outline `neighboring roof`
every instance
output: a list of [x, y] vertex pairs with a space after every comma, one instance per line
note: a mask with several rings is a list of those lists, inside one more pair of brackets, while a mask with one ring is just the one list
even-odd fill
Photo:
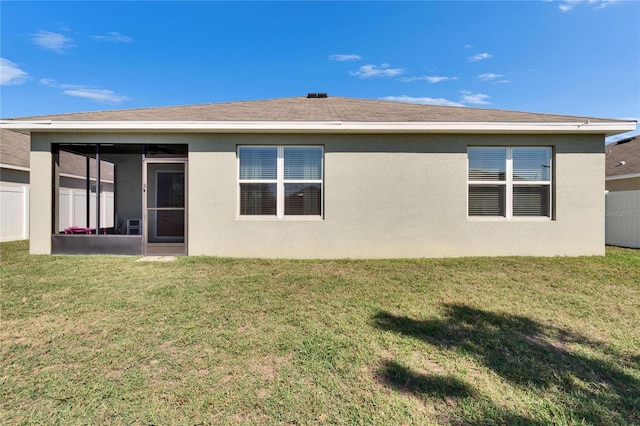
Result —
[[1, 125], [12, 129], [30, 131], [181, 131], [243, 131], [342, 132], [467, 132], [520, 131], [552, 133], [557, 131], [614, 134], [635, 130], [635, 121], [631, 121], [486, 109], [412, 104], [377, 100], [330, 97], [323, 98], [296, 97], [253, 101], [247, 101], [181, 106], [87, 112], [29, 117], [2, 120]]
[[[30, 161], [30, 135], [17, 132], [2, 128], [0, 131], [0, 166], [9, 168], [29, 171]], [[60, 152], [60, 172], [63, 174], [81, 177], [86, 175], [86, 157], [77, 154], [65, 152]], [[101, 161], [101, 176], [104, 181], [113, 181], [114, 175], [113, 167], [109, 162]], [[91, 178], [95, 178], [95, 159], [90, 159], [90, 174]]]
[[1, 128], [0, 131], [0, 164], [16, 166], [24, 168], [28, 168], [30, 163], [29, 157], [30, 145], [30, 139], [29, 135]]
[[630, 175], [635, 175], [640, 176], [640, 136], [633, 136], [605, 146], [606, 158], [606, 177], [616, 177]]

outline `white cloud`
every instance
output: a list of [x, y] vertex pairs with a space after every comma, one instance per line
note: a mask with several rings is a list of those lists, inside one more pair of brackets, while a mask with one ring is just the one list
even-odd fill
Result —
[[117, 32], [110, 32], [106, 35], [95, 35], [91, 37], [97, 41], [106, 41], [116, 43], [130, 43], [134, 40], [132, 38], [121, 34]]
[[118, 94], [110, 90], [101, 89], [85, 88], [78, 89], [64, 90], [63, 94], [76, 97], [87, 99], [98, 102], [103, 103], [120, 103], [131, 99], [126, 96]]
[[475, 77], [481, 81], [485, 81], [490, 82], [494, 84], [503, 84], [510, 83], [510, 81], [506, 79], [501, 78], [505, 76], [501, 74], [489, 73], [484, 73], [486, 74], [481, 74]]
[[461, 91], [462, 97], [461, 102], [465, 104], [479, 105], [483, 105], [490, 104], [487, 100], [491, 98], [490, 96], [483, 94], [474, 94], [471, 92], [465, 91]]
[[61, 34], [42, 30], [32, 35], [32, 41], [40, 48], [57, 53], [63, 53], [74, 47], [73, 39]]
[[361, 66], [358, 71], [350, 72], [350, 75], [360, 78], [364, 79], [369, 78], [387, 78], [392, 77], [403, 74], [405, 70], [398, 68], [391, 68], [389, 64], [384, 63], [379, 66], [369, 64]]
[[68, 89], [76, 89], [86, 87], [81, 85], [65, 84], [59, 83], [56, 81], [57, 80], [44, 78], [39, 80], [40, 83], [47, 86], [55, 88]]
[[20, 85], [29, 80], [29, 74], [22, 70], [13, 62], [4, 58], [0, 58], [0, 85], [6, 86], [11, 85]]
[[578, 6], [582, 4], [592, 5], [596, 8], [601, 9], [606, 7], [612, 4], [619, 2], [619, 0], [560, 0], [558, 7], [562, 12], [567, 12], [572, 10]]
[[428, 105], [447, 106], [454, 106], [461, 107], [465, 105], [442, 98], [418, 97], [412, 97], [405, 95], [399, 96], [392, 96], [382, 97], [378, 99], [382, 100], [400, 102], [418, 104]]
[[484, 73], [486, 74], [481, 74], [476, 77], [479, 79], [485, 81], [495, 80], [495, 79], [503, 77], [505, 75], [500, 74], [490, 73]]
[[488, 59], [492, 57], [492, 55], [486, 52], [482, 52], [484, 53], [479, 53], [469, 57], [468, 60], [472, 62], [476, 62]]
[[467, 91], [461, 91], [461, 98], [458, 102], [443, 98], [417, 97], [413, 97], [405, 95], [381, 97], [379, 99], [383, 100], [408, 103], [429, 105], [446, 106], [464, 107], [468, 105], [487, 105], [491, 103], [487, 101], [492, 97], [487, 95], [478, 93], [474, 93]]
[[355, 61], [363, 59], [358, 55], [356, 54], [334, 54], [336, 55], [331, 55], [329, 56], [329, 60], [336, 61]]
[[40, 83], [47, 86], [55, 88], [62, 89], [62, 93], [66, 95], [91, 100], [96, 102], [114, 104], [124, 102], [130, 100], [129, 97], [119, 94], [111, 90], [102, 89], [93, 87], [88, 87], [83, 85], [65, 84], [58, 83], [56, 80], [50, 79], [41, 79]]
[[458, 77], [454, 77], [434, 76], [423, 76], [419, 77], [411, 77], [403, 78], [399, 81], [404, 82], [411, 82], [421, 80], [427, 81], [430, 83], [439, 83], [444, 81], [453, 80], [458, 80]]
[[40, 79], [39, 82], [44, 85], [52, 87], [58, 87], [58, 86], [55, 80], [43, 78], [44, 79]]

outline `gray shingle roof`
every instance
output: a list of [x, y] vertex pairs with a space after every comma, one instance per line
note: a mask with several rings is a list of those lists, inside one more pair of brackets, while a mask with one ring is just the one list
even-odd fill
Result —
[[[26, 134], [2, 128], [0, 131], [0, 163], [12, 166], [26, 167], [30, 168], [30, 136]], [[60, 158], [60, 169], [61, 173], [69, 174], [79, 176], [84, 176], [86, 172], [86, 162], [85, 158], [79, 155], [68, 153], [61, 153]], [[113, 180], [113, 167], [102, 161], [101, 175], [104, 180]], [[91, 158], [90, 165], [90, 176], [95, 178], [95, 160]]]
[[30, 139], [29, 135], [1, 128], [0, 131], [0, 163], [23, 167], [29, 167], [30, 162], [29, 158], [30, 144]]
[[[606, 158], [606, 176], [616, 176], [640, 173], [640, 136], [635, 136], [605, 146]], [[623, 166], [620, 162], [624, 162]]]
[[445, 122], [556, 123], [583, 121], [600, 122], [611, 122], [616, 120], [499, 110], [412, 104], [379, 100], [359, 99], [329, 96], [324, 98], [295, 97], [253, 101], [246, 101], [163, 107], [87, 112], [29, 117], [20, 117], [19, 120], [109, 121], [330, 121], [353, 122]]

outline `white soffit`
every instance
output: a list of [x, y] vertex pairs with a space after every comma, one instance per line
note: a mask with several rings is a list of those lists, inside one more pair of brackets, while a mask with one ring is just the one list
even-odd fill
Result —
[[134, 132], [179, 132], [202, 133], [214, 132], [223, 133], [544, 133], [548, 134], [559, 133], [584, 133], [612, 135], [636, 130], [636, 121], [623, 122], [619, 121], [613, 122], [602, 121], [594, 122], [439, 122], [352, 122], [330, 121], [78, 121], [40, 120], [36, 121], [18, 120], [1, 120], [0, 125], [4, 129], [40, 132], [98, 132], [111, 133]]
[[630, 174], [608, 176], [604, 179], [607, 180], [607, 181], [625, 179], [640, 178], [640, 173], [632, 173]]

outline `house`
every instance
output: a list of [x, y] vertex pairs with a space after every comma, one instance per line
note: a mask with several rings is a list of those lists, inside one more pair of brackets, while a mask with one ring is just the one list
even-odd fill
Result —
[[[0, 241], [9, 241], [29, 238], [29, 226], [30, 138], [28, 134], [1, 128], [0, 136]], [[66, 153], [60, 159], [60, 191], [61, 211], [58, 230], [62, 231], [73, 224], [80, 224], [84, 226], [94, 227], [95, 215], [91, 213], [95, 208], [95, 159], [89, 159], [89, 171], [87, 172], [87, 157]], [[113, 165], [102, 160], [102, 207], [107, 221], [113, 220], [113, 215], [108, 214], [113, 210]], [[90, 197], [86, 198], [87, 178], [89, 175]]]
[[29, 210], [28, 206], [29, 192], [29, 135], [15, 132], [1, 128], [0, 133], [0, 242], [27, 239], [29, 234], [29, 224], [28, 220]]
[[606, 156], [606, 167], [605, 190], [607, 191], [605, 212], [606, 220], [605, 240], [607, 244], [635, 248], [640, 248], [640, 136], [636, 135], [605, 146]]
[[[520, 255], [602, 255], [604, 251], [604, 137], [635, 130], [636, 122], [509, 111], [409, 104], [311, 94], [299, 97], [253, 101], [79, 113], [2, 120], [1, 127], [31, 135], [31, 185], [30, 252], [34, 254], [71, 253], [174, 254], [282, 258], [391, 258]], [[114, 222], [142, 226], [142, 235], [127, 232], [128, 226], [109, 226], [100, 207], [93, 212], [100, 231], [87, 236], [60, 232], [60, 161], [67, 152], [114, 165]], [[98, 172], [94, 180], [98, 194], [103, 190], [102, 175]]]
[[640, 136], [636, 135], [610, 144], [606, 146], [606, 170], [605, 189], [612, 192], [621, 191], [640, 190]]

